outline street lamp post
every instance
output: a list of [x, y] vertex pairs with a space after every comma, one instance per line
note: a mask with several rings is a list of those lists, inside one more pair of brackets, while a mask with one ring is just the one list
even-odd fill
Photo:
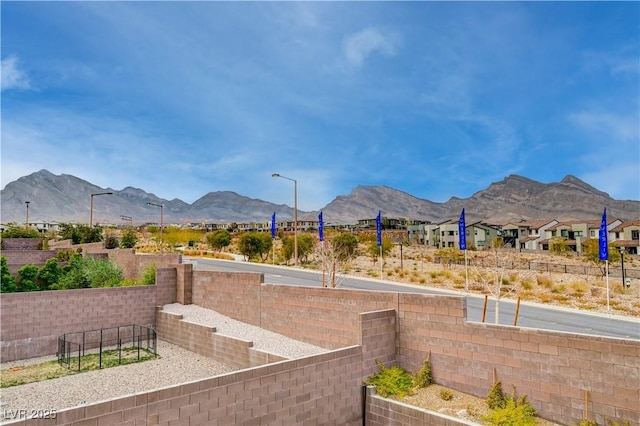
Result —
[[100, 193], [92, 193], [90, 197], [90, 228], [94, 227], [93, 226], [93, 200], [94, 196], [108, 195], [112, 195], [114, 193], [112, 192], [104, 192]]
[[25, 201], [26, 207], [26, 218], [25, 227], [28, 227], [29, 225], [29, 207], [30, 201]]
[[294, 265], [298, 267], [298, 255], [297, 234], [297, 230], [298, 226], [297, 217], [298, 210], [297, 203], [297, 181], [291, 178], [283, 176], [277, 173], [273, 173], [271, 177], [285, 179], [294, 182]]
[[160, 208], [160, 236], [161, 240], [160, 242], [161, 250], [161, 254], [163, 254], [163, 205], [147, 202], [147, 205], [155, 206]]

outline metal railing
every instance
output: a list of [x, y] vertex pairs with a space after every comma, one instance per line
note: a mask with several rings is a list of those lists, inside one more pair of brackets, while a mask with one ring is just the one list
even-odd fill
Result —
[[58, 339], [57, 359], [59, 364], [69, 369], [76, 368], [79, 372], [82, 368], [83, 356], [94, 354], [98, 354], [98, 368], [102, 370], [105, 360], [112, 360], [117, 354], [117, 365], [122, 364], [123, 356], [123, 351], [130, 349], [136, 352], [137, 360], [140, 360], [141, 352], [146, 352], [157, 356], [157, 335], [154, 328], [137, 325], [128, 325], [81, 332], [63, 334]]

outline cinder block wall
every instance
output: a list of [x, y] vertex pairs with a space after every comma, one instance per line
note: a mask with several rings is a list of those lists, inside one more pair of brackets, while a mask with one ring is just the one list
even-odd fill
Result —
[[465, 322], [464, 308], [456, 304], [454, 300], [438, 299], [435, 304], [425, 305], [419, 295], [401, 294], [399, 308], [399, 361], [402, 366], [416, 372], [429, 354], [435, 379], [440, 384], [484, 398], [492, 386], [494, 372], [508, 394], [515, 385], [518, 395], [527, 395], [528, 400], [544, 418], [564, 424], [574, 424], [584, 418], [585, 391], [589, 392], [589, 417], [605, 425], [605, 418], [627, 420], [634, 426], [640, 423], [640, 342], [618, 339], [487, 324]]
[[141, 286], [137, 287], [66, 290], [3, 294], [0, 300], [0, 334], [1, 356], [3, 362], [40, 356], [55, 354], [57, 349], [57, 338], [62, 334], [131, 324], [150, 325], [155, 324], [156, 286]]
[[205, 271], [193, 271], [193, 283], [198, 285], [193, 285], [192, 299], [194, 304], [206, 308], [215, 310], [222, 314], [252, 325], [260, 326], [260, 305], [261, 285], [264, 279], [263, 274], [251, 273], [240, 273]]
[[365, 411], [364, 415], [367, 426], [404, 426], [408, 425], [415, 426], [474, 426], [478, 423], [467, 421], [440, 413], [434, 412], [400, 402], [390, 399], [384, 398], [376, 394], [376, 388], [367, 386], [366, 391], [366, 398]]
[[[361, 368], [361, 348], [357, 346], [299, 359], [285, 361], [139, 394], [121, 397], [95, 404], [59, 411], [54, 421], [56, 425], [107, 425], [114, 426], [147, 425], [259, 425], [286, 425], [301, 424], [358, 426], [362, 425]], [[21, 426], [36, 424], [33, 419], [6, 423]]]
[[[585, 391], [589, 392], [589, 415], [603, 425], [605, 418], [627, 420], [634, 426], [640, 426], [640, 342], [557, 332], [532, 330], [519, 327], [470, 323], [466, 322], [466, 301], [463, 297], [358, 291], [354, 290], [263, 285], [243, 301], [243, 309], [261, 313], [259, 326], [297, 339], [328, 348], [364, 343], [359, 336], [359, 313], [392, 309], [397, 311], [397, 362], [412, 372], [418, 371], [429, 356], [436, 380], [443, 385], [484, 398], [493, 383], [493, 370], [507, 393], [514, 384], [519, 395], [525, 395], [542, 417], [564, 424], [578, 423], [583, 417]], [[200, 275], [194, 274], [194, 304], [201, 300], [208, 300], [207, 309], [226, 309], [226, 315], [238, 319], [233, 310], [224, 308], [244, 291], [236, 288], [230, 293], [225, 285], [219, 292], [214, 278], [206, 280], [207, 288], [201, 287]], [[248, 286], [254, 290], [254, 282]]]
[[7, 264], [9, 271], [12, 275], [17, 277], [18, 270], [23, 266], [29, 264], [41, 267], [44, 265], [49, 258], [55, 257], [57, 252], [54, 250], [49, 250], [45, 251], [41, 250], [3, 250], [1, 254], [3, 256], [7, 259]]
[[158, 307], [156, 313], [156, 327], [158, 338], [204, 356], [212, 358], [236, 368], [242, 369], [284, 360], [285, 358], [254, 349], [252, 342], [218, 334], [215, 327], [209, 327], [185, 321], [181, 315], [162, 311], [162, 307]]
[[363, 353], [363, 378], [367, 378], [374, 373], [380, 370], [377, 364], [378, 361], [389, 367], [397, 363], [397, 343], [396, 339], [397, 333], [396, 327], [397, 323], [395, 310], [385, 310], [383, 311], [370, 312], [360, 314], [360, 343]]

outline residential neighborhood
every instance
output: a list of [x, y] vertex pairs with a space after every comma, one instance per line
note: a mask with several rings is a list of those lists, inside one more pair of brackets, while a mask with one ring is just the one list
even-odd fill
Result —
[[[499, 225], [477, 222], [466, 224], [466, 239], [468, 248], [480, 250], [493, 246], [499, 241], [506, 247], [520, 250], [539, 251], [548, 251], [552, 240], [562, 241], [572, 252], [582, 253], [584, 241], [598, 238], [600, 223], [599, 219], [567, 222], [562, 222], [555, 219], [540, 219], [538, 220], [526, 220]], [[458, 247], [459, 241], [458, 218], [438, 223], [391, 217], [382, 217], [382, 231], [392, 231], [396, 234], [406, 232], [406, 243], [442, 248]], [[636, 255], [640, 252], [640, 220], [623, 221], [612, 217], [607, 224], [609, 242], [626, 253]], [[224, 229], [234, 232], [271, 232], [271, 222], [242, 222], [167, 223], [162, 226], [197, 229], [207, 232]], [[325, 223], [323, 228], [352, 232], [376, 231], [376, 218], [367, 218], [350, 225], [334, 225]], [[27, 225], [43, 233], [54, 232], [59, 229], [60, 222], [30, 221]], [[298, 232], [313, 232], [318, 230], [320, 220], [306, 217], [298, 220], [297, 226]], [[294, 219], [276, 221], [276, 231], [293, 232], [295, 227]], [[99, 223], [98, 225], [108, 228], [128, 226], [124, 224]], [[138, 226], [161, 225], [158, 223], [146, 223]], [[8, 226], [2, 223], [0, 230], [4, 230]]]

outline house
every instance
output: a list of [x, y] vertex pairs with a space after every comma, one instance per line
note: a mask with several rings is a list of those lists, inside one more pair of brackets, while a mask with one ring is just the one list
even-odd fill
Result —
[[623, 222], [616, 226], [608, 230], [612, 239], [617, 247], [624, 248], [625, 252], [629, 254], [638, 254], [640, 251], [640, 220], [636, 220], [630, 221]]
[[542, 220], [526, 221], [506, 224], [502, 227], [500, 236], [502, 237], [505, 246], [514, 248], [532, 250], [541, 250], [540, 242], [546, 238], [546, 230], [559, 222], [554, 219], [540, 219]]

